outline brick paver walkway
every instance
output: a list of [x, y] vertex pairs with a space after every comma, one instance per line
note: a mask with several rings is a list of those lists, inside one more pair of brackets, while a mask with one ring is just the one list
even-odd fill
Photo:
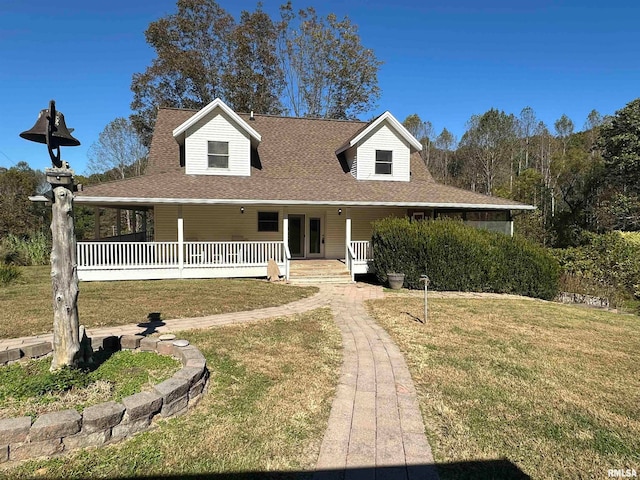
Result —
[[331, 286], [331, 306], [343, 338], [343, 365], [336, 396], [333, 402], [327, 430], [324, 437], [316, 469], [316, 479], [340, 478], [348, 479], [357, 478], [412, 480], [417, 479], [438, 479], [430, 447], [427, 441], [414, 385], [400, 350], [388, 335], [366, 312], [363, 301], [372, 298], [382, 298], [383, 294], [381, 287], [358, 284], [346, 286]]
[[[425, 434], [414, 385], [403, 357], [395, 343], [387, 334], [366, 312], [363, 301], [372, 298], [383, 298], [382, 288], [363, 284], [344, 285], [320, 285], [320, 292], [313, 296], [281, 306], [227, 314], [169, 320], [148, 324], [138, 324], [88, 329], [89, 337], [157, 332], [168, 332], [246, 322], [303, 312], [330, 305], [342, 334], [343, 344], [343, 364], [340, 378], [316, 468], [316, 478], [354, 479], [359, 478], [405, 480], [438, 478]], [[49, 335], [11, 339], [0, 339], [0, 351], [29, 344], [53, 340]]]

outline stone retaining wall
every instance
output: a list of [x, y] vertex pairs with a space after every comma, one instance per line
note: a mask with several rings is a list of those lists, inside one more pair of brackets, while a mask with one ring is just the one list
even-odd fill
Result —
[[562, 292], [558, 295], [557, 299], [560, 303], [564, 303], [583, 304], [591, 307], [602, 308], [610, 308], [610, 303], [608, 298], [575, 293], [566, 292]]
[[[169, 379], [157, 385], [153, 389], [126, 397], [119, 403], [111, 401], [86, 408], [81, 414], [72, 409], [40, 415], [33, 423], [31, 417], [0, 419], [0, 463], [54, 455], [81, 448], [117, 442], [150, 427], [153, 418], [165, 418], [181, 414], [197, 403], [206, 389], [209, 376], [204, 355], [193, 345], [182, 347], [173, 346], [173, 341], [161, 341], [156, 338], [137, 335], [127, 335], [92, 338], [93, 349], [154, 351], [163, 355], [170, 355], [181, 361], [183, 367]], [[5, 363], [25, 357], [38, 357], [51, 353], [51, 343], [43, 342], [1, 352], [0, 363]]]

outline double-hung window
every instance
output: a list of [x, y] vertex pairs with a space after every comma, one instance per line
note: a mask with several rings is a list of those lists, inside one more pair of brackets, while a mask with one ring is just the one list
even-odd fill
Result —
[[225, 169], [229, 167], [229, 142], [213, 141], [208, 141], [208, 168], [216, 168]]
[[376, 150], [375, 174], [392, 175], [392, 151], [384, 150]]
[[279, 217], [278, 212], [258, 212], [258, 232], [279, 232]]

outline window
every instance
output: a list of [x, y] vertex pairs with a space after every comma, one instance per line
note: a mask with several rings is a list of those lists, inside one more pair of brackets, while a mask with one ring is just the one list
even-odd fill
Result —
[[376, 155], [375, 174], [383, 174], [388, 175], [392, 174], [392, 151], [382, 150], [376, 150]]
[[228, 168], [229, 155], [228, 150], [229, 144], [228, 142], [212, 141], [208, 141], [208, 168]]
[[279, 216], [278, 212], [258, 212], [258, 232], [279, 232]]

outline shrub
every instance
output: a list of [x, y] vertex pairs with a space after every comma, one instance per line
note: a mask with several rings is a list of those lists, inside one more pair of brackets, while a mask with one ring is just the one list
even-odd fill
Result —
[[21, 275], [20, 269], [14, 265], [10, 265], [0, 264], [0, 285], [6, 286], [16, 281]]
[[[558, 261], [566, 278], [573, 280], [567, 285], [576, 286], [587, 285], [605, 291], [618, 290], [628, 296], [640, 297], [640, 244], [633, 240], [629, 241], [626, 237], [619, 232], [610, 232], [605, 234], [585, 234], [586, 243], [582, 246], [553, 250], [553, 254]], [[589, 291], [578, 291], [577, 293], [593, 294]]]
[[421, 288], [420, 275], [427, 274], [431, 281], [431, 287], [437, 290], [474, 291], [478, 292], [487, 291], [519, 294], [549, 299], [557, 295], [559, 272], [558, 264], [544, 249], [522, 238], [515, 238], [466, 226], [460, 221], [443, 220], [412, 222], [407, 218], [386, 218], [373, 223], [372, 245], [373, 251], [373, 267], [379, 280], [385, 282], [387, 272], [405, 273], [405, 284], [410, 288]]
[[0, 262], [8, 264], [27, 266], [40, 265], [44, 265], [48, 263], [51, 249], [51, 245], [50, 241], [46, 235], [40, 232], [37, 232], [28, 237], [20, 237], [10, 234], [3, 238], [0, 244]]

